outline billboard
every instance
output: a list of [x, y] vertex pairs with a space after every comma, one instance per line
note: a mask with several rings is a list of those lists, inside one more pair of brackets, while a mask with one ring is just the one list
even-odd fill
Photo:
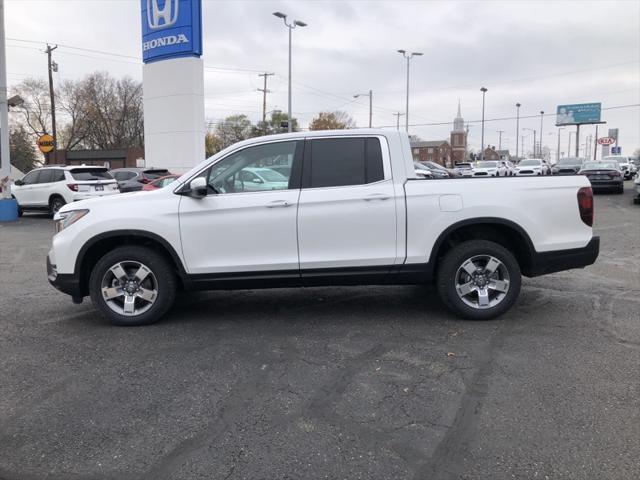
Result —
[[201, 0], [141, 0], [142, 40], [143, 62], [145, 63], [172, 58], [190, 56], [201, 56], [202, 52], [201, 21]]
[[600, 123], [601, 109], [601, 103], [590, 103], [586, 104], [559, 105], [557, 108], [557, 114], [556, 125], [572, 125], [596, 123]]

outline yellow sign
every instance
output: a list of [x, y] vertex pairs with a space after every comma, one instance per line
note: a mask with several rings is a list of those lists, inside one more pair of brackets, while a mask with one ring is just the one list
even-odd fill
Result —
[[43, 153], [48, 153], [54, 150], [54, 137], [48, 134], [44, 134], [38, 138], [37, 143], [39, 150]]

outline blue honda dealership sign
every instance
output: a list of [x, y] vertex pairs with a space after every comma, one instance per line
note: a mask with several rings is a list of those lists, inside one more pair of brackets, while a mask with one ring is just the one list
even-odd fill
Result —
[[143, 59], [144, 63], [172, 58], [190, 56], [202, 56], [201, 0], [141, 0], [142, 40]]

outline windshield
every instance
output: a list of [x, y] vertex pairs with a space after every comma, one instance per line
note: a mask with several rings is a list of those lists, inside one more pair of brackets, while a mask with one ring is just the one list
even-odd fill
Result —
[[589, 162], [584, 164], [583, 169], [586, 170], [609, 169], [613, 169], [617, 170], [619, 168], [617, 162]]
[[265, 180], [269, 182], [288, 182], [287, 178], [278, 172], [274, 171], [270, 169], [262, 169], [255, 172]]
[[442, 171], [447, 171], [446, 168], [441, 165], [431, 161], [426, 161], [428, 162], [425, 162], [427, 166], [433, 169], [444, 170]]
[[476, 167], [479, 168], [497, 168], [498, 164], [497, 162], [493, 161], [481, 161], [476, 163]]
[[540, 160], [523, 160], [518, 164], [521, 166], [540, 166], [541, 164]]
[[81, 169], [76, 169], [69, 171], [74, 179], [79, 181], [102, 180], [112, 180], [113, 178], [106, 168], [97, 168], [93, 169], [89, 168], [85, 168]]
[[455, 167], [458, 168], [462, 169], [471, 168], [471, 164], [469, 163], [459, 163], [455, 164]]
[[558, 161], [558, 165], [578, 165], [582, 164], [582, 160], [578, 158], [562, 158]]

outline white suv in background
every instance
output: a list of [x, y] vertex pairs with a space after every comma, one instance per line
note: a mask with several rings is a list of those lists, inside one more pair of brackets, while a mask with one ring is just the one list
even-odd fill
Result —
[[20, 215], [26, 210], [48, 210], [51, 214], [55, 214], [64, 205], [75, 201], [119, 193], [117, 182], [111, 175], [106, 167], [94, 166], [69, 166], [57, 165], [34, 169], [26, 174], [23, 178], [15, 181], [11, 188], [12, 196], [17, 200]]

